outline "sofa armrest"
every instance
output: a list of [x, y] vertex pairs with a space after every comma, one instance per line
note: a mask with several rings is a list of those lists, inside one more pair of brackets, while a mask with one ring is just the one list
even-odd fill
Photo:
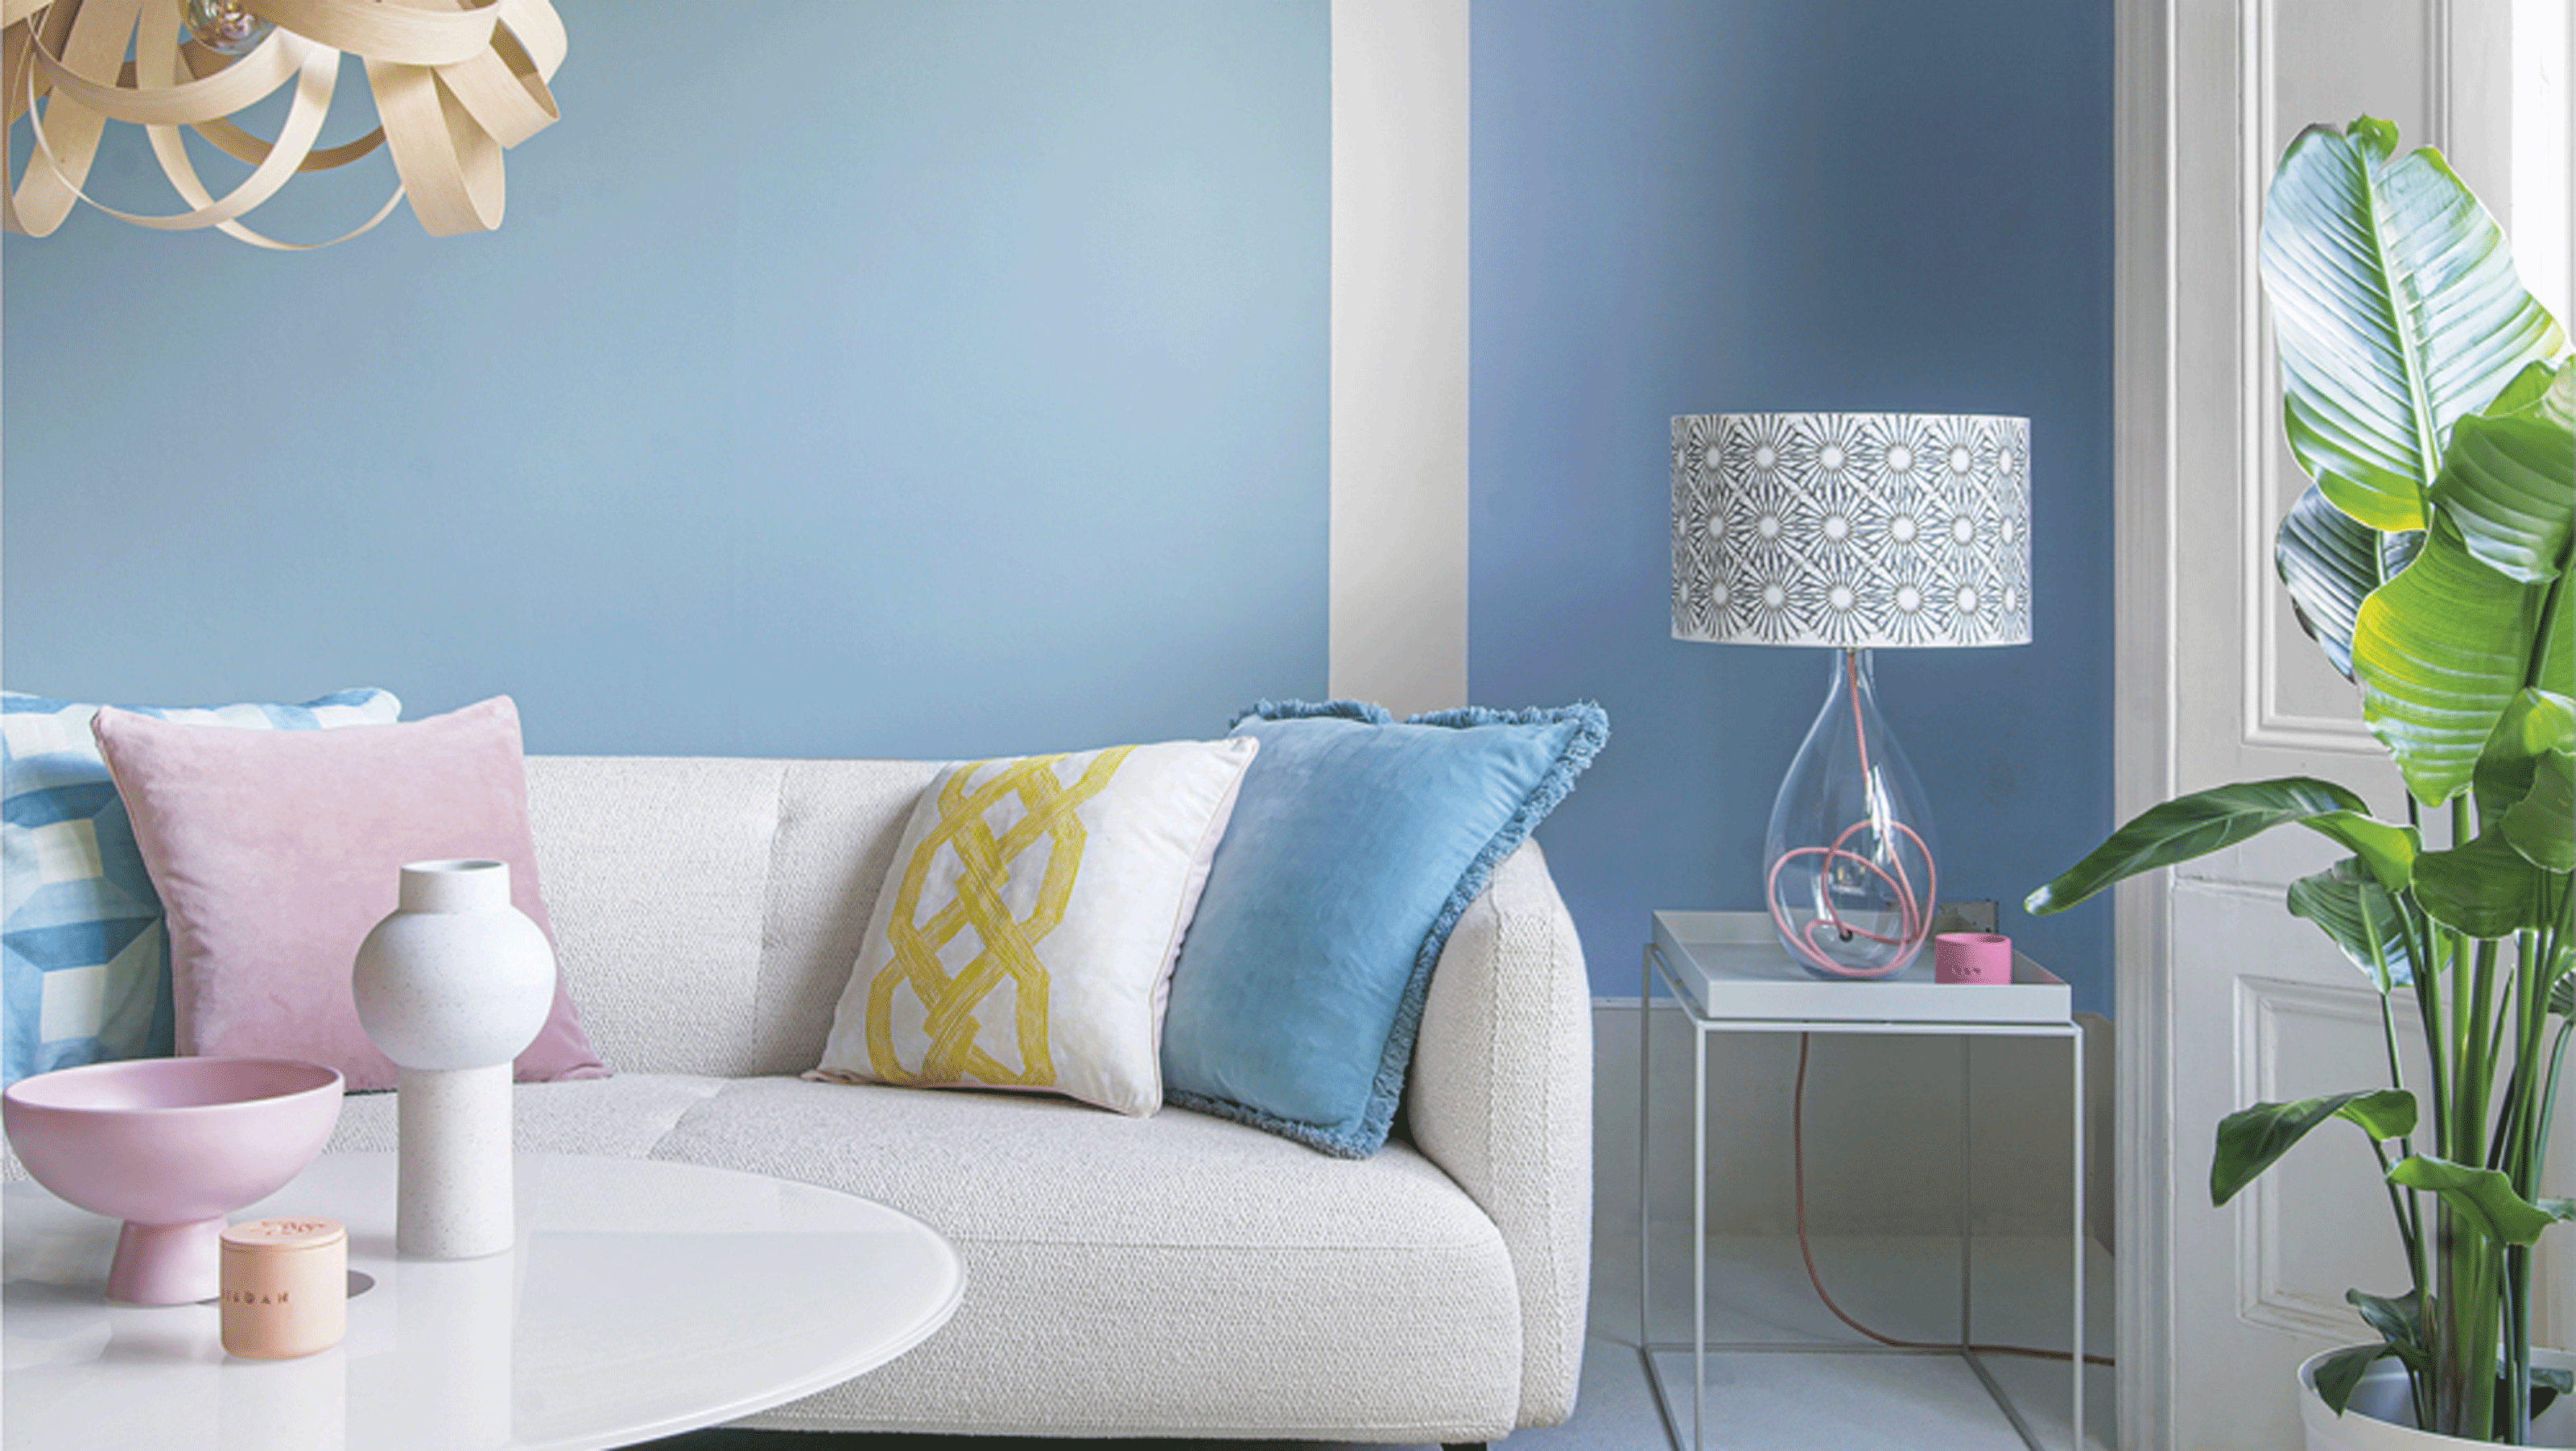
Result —
[[1408, 1085], [1407, 1108], [1411, 1139], [1483, 1208], [1501, 1230], [1520, 1286], [1524, 1345], [1519, 1425], [1561, 1425], [1575, 1407], [1587, 1313], [1592, 1197], [1592, 1044], [1589, 985], [1579, 938], [1536, 844], [1531, 841], [1497, 866], [1485, 892], [1465, 910], [1446, 945], [1429, 986]]

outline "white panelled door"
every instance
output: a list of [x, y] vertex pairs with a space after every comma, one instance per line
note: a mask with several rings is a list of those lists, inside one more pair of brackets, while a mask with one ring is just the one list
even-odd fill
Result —
[[[2174, 794], [2231, 781], [2301, 774], [2335, 779], [2359, 791], [2384, 818], [2403, 819], [2398, 779], [2360, 723], [2356, 696], [2301, 633], [2270, 562], [2273, 529], [2307, 484], [2282, 440], [2278, 382], [2255, 263], [2261, 201], [2279, 154], [2307, 123], [2393, 119], [2407, 148], [2435, 144], [2506, 223], [2519, 247], [2558, 249], [2524, 275], [2539, 289], [2567, 245], [2566, 0], [2134, 0], [2122, 6], [2119, 803], [2122, 818]], [[2377, 1168], [2357, 1134], [2322, 1131], [2224, 1210], [2211, 1207], [2207, 1187], [2213, 1128], [2242, 1105], [2385, 1082], [2385, 1053], [2377, 995], [2316, 929], [2285, 914], [2285, 886], [2343, 853], [2310, 834], [2284, 830], [2133, 887], [2120, 906], [2122, 1447], [2222, 1451], [2299, 1446], [2293, 1369], [2315, 1351], [2369, 1338], [2342, 1298], [2349, 1286], [2392, 1294], [2407, 1285]], [[2554, 108], [2530, 108], [2536, 85], [2556, 85]], [[2547, 1277], [2563, 1280], [2573, 1259], [2563, 1244]], [[2566, 1289], [2546, 1312], [2565, 1335]]]

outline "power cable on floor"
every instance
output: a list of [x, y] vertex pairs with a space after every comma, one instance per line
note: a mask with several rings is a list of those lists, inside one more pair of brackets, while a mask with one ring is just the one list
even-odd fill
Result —
[[[1808, 1277], [1820, 1301], [1843, 1325], [1876, 1342], [1894, 1348], [1955, 1351], [1963, 1348], [1980, 1353], [2070, 1362], [2073, 1352], [2009, 1345], [1970, 1344], [1965, 1346], [1947, 1343], [1903, 1340], [1882, 1333], [1860, 1323], [1837, 1304], [1826, 1289], [1815, 1264], [1808, 1233], [1804, 1184], [1803, 1103], [1811, 1042], [1810, 1034], [1801, 1033], [1793, 1097], [1793, 1182], [1798, 1242]], [[2114, 1366], [2114, 1357], [2086, 1353], [2083, 1358], [2087, 1365]], [[1969, 1111], [1963, 1101], [1962, 1113]]]

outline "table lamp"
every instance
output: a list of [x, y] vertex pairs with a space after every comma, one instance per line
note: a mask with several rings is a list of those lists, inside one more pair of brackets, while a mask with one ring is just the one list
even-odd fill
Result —
[[1676, 416], [1671, 423], [1672, 633], [1677, 640], [1829, 648], [1835, 652], [1825, 702], [1781, 784], [1765, 835], [1763, 897], [1789, 956], [1819, 978], [1879, 978], [1904, 970], [1930, 933], [1937, 883], [1935, 834], [1920, 786], [1876, 704], [1871, 653], [1874, 649], [2021, 644], [2030, 640], [2028, 419], [1996, 416], [1868, 413], [1768, 413]]

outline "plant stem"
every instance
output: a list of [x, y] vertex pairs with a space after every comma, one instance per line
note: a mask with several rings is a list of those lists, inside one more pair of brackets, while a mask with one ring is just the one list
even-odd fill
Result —
[[[2446, 1050], [2440, 981], [2442, 966], [2436, 950], [2437, 931], [2413, 899], [2411, 890], [2397, 898], [2410, 939], [2410, 950], [2416, 961], [2414, 989], [2428, 1052], [2427, 1087], [2431, 1098], [2430, 1113], [2419, 1118], [2419, 1123], [2429, 1124], [2436, 1155], [2443, 1154], [2448, 1128], [2448, 1065], [2452, 1057]], [[2417, 805], [2410, 796], [2408, 803], [2410, 824], [2416, 825]]]
[[[2368, 892], [2361, 893], [2357, 899], [2364, 926], [2363, 939], [2369, 943], [2378, 982], [2384, 1044], [2392, 1088], [2405, 1089], [2405, 1078], [2393, 1010], [2394, 983]], [[2418, 1306], [2419, 1324], [2426, 1303], [2427, 1269], [2422, 1238], [2420, 1194], [2389, 1183], [2388, 1188]], [[2408, 1379], [2415, 1398], [2419, 1426], [2426, 1420], [2430, 1407], [2420, 1375], [2410, 1366]], [[2413, 1157], [2413, 1135], [2399, 1136], [2400, 1157]], [[2372, 1149], [2379, 1154], [2384, 1183], [2390, 1166], [2375, 1140]]]
[[2463, 1133], [2457, 1147], [2458, 1162], [2473, 1165], [2488, 1159], [2490, 1142], [2503, 1137], [2501, 1124], [2490, 1137], [2488, 1117], [2494, 1098], [2494, 1077], [2500, 1062], [2503, 1017], [2496, 999], [2496, 968], [2500, 944], [2491, 938], [2476, 941], [2473, 970], [2468, 974], [2470, 1019], [2463, 1032], [2459, 1102]]
[[[2383, 1040], [2391, 1086], [2401, 1090], [2405, 1089], [2405, 1078], [2393, 1012], [2394, 981], [2371, 905], [2370, 893], [2358, 894], [2357, 902], [2363, 925], [2363, 937], [2370, 946], [2382, 1013]], [[2401, 1156], [2412, 1156], [2412, 1134], [2400, 1137]]]
[[2415, 1289], [2420, 1293], [2423, 1288], [2423, 1276], [2418, 1237], [2410, 1203], [2413, 1194], [2389, 1180], [2393, 1165], [2383, 1144], [2375, 1139], [2370, 1141], [2370, 1148], [2379, 1165], [2383, 1186], [2389, 1198], [2391, 1210], [2404, 1243], [2403, 1247], [2410, 1267], [2415, 1277]]
[[[2450, 931], [2454, 954], [2454, 1030], [2458, 1042], [2452, 1107], [2454, 1122], [2451, 1140], [2444, 1148], [2444, 1157], [2468, 1166], [2484, 1162], [2485, 1120], [2492, 1091], [2492, 1057], [2488, 1037], [2491, 1007], [2494, 943], [2481, 940], [2477, 946], [2474, 971], [2460, 971], [2467, 948], [2466, 934]], [[2457, 849], [2473, 838], [2472, 798], [2464, 793], [2451, 799], [2452, 848]]]
[[[2416, 1289], [2421, 1293], [2426, 1283], [2420, 1236], [2420, 1203], [2415, 1191], [2407, 1190], [2398, 1205], [2399, 1226]], [[2403, 1089], [2404, 1085], [2392, 1001], [2384, 993], [2381, 999], [2383, 1033], [2393, 1087]], [[2414, 1156], [2413, 1135], [2401, 1135], [2398, 1141], [2401, 1159]], [[2383, 1155], [2382, 1168], [2384, 1178], [2388, 1166]], [[2391, 1184], [2392, 1197], [2400, 1192]]]
[[2541, 1102], [2535, 1133], [2535, 1147], [2531, 1168], [2535, 1183], [2543, 1171], [2561, 1075], [2572, 1035], [2576, 1035], [2576, 1020], [2561, 1023], [2550, 1057], [2548, 1075], [2542, 1087]]
[[[2509, 991], [2514, 993], [2515, 1061], [2506, 1106], [2507, 1123], [2499, 1126], [2497, 1149], [2503, 1160], [2500, 1165], [2516, 1191], [2528, 1200], [2539, 1197], [2538, 1145], [2533, 1135], [2538, 1113], [2529, 1095], [2541, 1071], [2540, 1054], [2547, 1013], [2539, 992], [2548, 962], [2542, 933], [2527, 929], [2516, 934], [2515, 972]], [[2505, 1362], [2507, 1395], [2505, 1439], [2511, 1445], [2527, 1445], [2530, 1439], [2531, 1309], [2530, 1299], [2532, 1256], [2527, 1246], [2508, 1247], [2504, 1264]]]
[[2531, 1433], [2531, 1363], [2532, 1355], [2529, 1296], [2532, 1257], [2528, 1247], [2514, 1246], [2506, 1250], [2504, 1297], [2508, 1407], [2505, 1445], [2528, 1446]]
[[2452, 1059], [2442, 1012], [2442, 996], [2437, 978], [2432, 977], [2434, 930], [2426, 929], [2418, 949], [2419, 968], [2416, 986], [2420, 1025], [2424, 1035], [2428, 1057], [2427, 1087], [2431, 1098], [2430, 1112], [2419, 1117], [2419, 1125], [2428, 1129], [2435, 1157], [2445, 1157], [2451, 1126], [2448, 1104], [2449, 1066]]
[[[2462, 1223], [2445, 1201], [2434, 1204], [2434, 1253], [2439, 1275], [2434, 1297], [2437, 1314], [2426, 1323], [2428, 1345], [2434, 1364], [2435, 1400], [2432, 1430], [2491, 1441], [2493, 1437], [2494, 1369], [2501, 1330], [2499, 1260], [2475, 1231]], [[2437, 1088], [2446, 1082], [2457, 1088], [2447, 1111], [2436, 1115], [2436, 1155], [2456, 1163], [2477, 1162], [2468, 1152], [2481, 1136], [2471, 1112], [2484, 1113], [2475, 1086], [2483, 1035], [2466, 1036], [2467, 1022], [2456, 1020], [2447, 1032], [2439, 1023], [2440, 991], [2424, 992], [2419, 976], [2419, 1001], [2425, 1006], [2432, 1079]], [[2434, 940], [2427, 955], [2452, 973], [2455, 1019], [2473, 1018], [2463, 939], [2456, 929], [2434, 925], [2427, 934]]]
[[2524, 687], [2544, 686], [2545, 665], [2550, 645], [2560, 624], [2571, 557], [2568, 552], [2563, 551], [2547, 586], [2539, 616], [2539, 628], [2534, 637], [2525, 672]]
[[[2418, 1279], [2427, 1364], [2421, 1372], [2410, 1367], [2410, 1381], [2418, 1392], [2418, 1426], [2439, 1431], [2456, 1425], [2460, 1411], [2456, 1391], [2458, 1303], [2452, 1296], [2457, 1265], [2451, 1212], [2437, 1197], [2428, 1237], [2419, 1219], [2418, 1234], [2433, 1280]], [[2428, 1055], [2427, 1085], [2432, 1101], [2430, 1114], [2418, 1120], [2429, 1127], [2435, 1157], [2447, 1157], [2454, 1124], [2449, 1100], [2450, 1066], [2455, 1058], [2443, 1012], [2442, 974], [2450, 965], [2443, 956], [2451, 933], [2431, 922], [2409, 891], [2399, 897], [2416, 966], [2414, 986]], [[2421, 804], [2410, 794], [2407, 801], [2409, 825], [2422, 832]], [[2490, 1425], [2478, 1434], [2492, 1434]]]
[[2537, 930], [2525, 929], [2515, 937], [2516, 966], [2507, 988], [2512, 1009], [2513, 1064], [2489, 1166], [2506, 1172], [2526, 1199], [2534, 1197], [2538, 1187], [2537, 1174], [2528, 1174], [2534, 1148], [2535, 1104], [2531, 1091], [2541, 1068], [2541, 1051], [2547, 1016], [2542, 986], [2547, 959], [2544, 938]]
[[2439, 1325], [2432, 1337], [2437, 1367], [2436, 1428], [2446, 1434], [2490, 1442], [2493, 1438], [2497, 1364], [2502, 1324], [2502, 1262], [2492, 1246], [2444, 1204], [2436, 1209], [2442, 1264], [2442, 1283], [2438, 1292]]
[[[2490, 1063], [2500, 1066], [2504, 1063], [2504, 1049], [2509, 1044], [2519, 1045], [2523, 1033], [2520, 986], [2520, 970], [2516, 968], [2505, 971], [2500, 978], [2501, 999], [2496, 1004], [2493, 1023], [2485, 1050]], [[2490, 959], [2501, 959], [2502, 941], [2482, 943], [2483, 955]]]

